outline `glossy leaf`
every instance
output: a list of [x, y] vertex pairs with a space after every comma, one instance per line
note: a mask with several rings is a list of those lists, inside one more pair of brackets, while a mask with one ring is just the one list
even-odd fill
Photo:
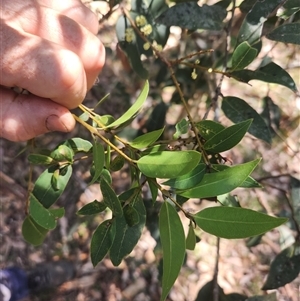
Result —
[[54, 229], [56, 226], [56, 222], [55, 218], [48, 209], [47, 209], [37, 200], [33, 194], [30, 194], [30, 199], [29, 212], [34, 221], [42, 227], [46, 229]]
[[201, 163], [195, 167], [192, 171], [184, 175], [177, 178], [173, 178], [166, 181], [163, 184], [171, 187], [177, 189], [186, 190], [184, 189], [189, 189], [198, 185], [201, 181], [205, 173], [206, 169], [206, 165], [202, 163]]
[[237, 196], [234, 196], [229, 193], [225, 194], [217, 196], [217, 199], [219, 203], [223, 206], [232, 207], [240, 207], [240, 205]]
[[185, 237], [183, 228], [182, 223], [178, 214], [176, 210], [172, 205], [167, 202], [164, 202], [160, 210], [159, 217], [159, 223], [160, 237], [162, 246], [163, 254], [163, 264], [162, 287], [162, 294], [160, 299], [161, 301], [165, 300], [179, 274], [180, 270], [182, 266], [185, 254], [186, 245], [185, 244]]
[[53, 209], [48, 209], [48, 210], [56, 219], [61, 218], [63, 217], [65, 213], [65, 209], [63, 208], [51, 208]]
[[229, 192], [238, 187], [243, 183], [256, 167], [260, 161], [259, 159], [252, 161], [239, 165], [237, 165], [219, 172], [213, 173], [209, 173], [205, 174], [201, 182], [196, 186], [188, 190], [182, 191], [178, 191], [177, 193], [183, 196], [190, 198], [203, 198], [212, 197], [224, 194]]
[[48, 230], [42, 227], [34, 221], [32, 217], [27, 215], [23, 222], [22, 227], [22, 234], [25, 240], [29, 243], [35, 246], [41, 245], [43, 242], [48, 232]]
[[266, 36], [268, 39], [278, 41], [278, 42], [289, 43], [300, 45], [300, 23], [288, 23], [280, 26], [276, 28]]
[[130, 253], [136, 245], [140, 238], [145, 225], [146, 219], [146, 212], [144, 204], [140, 193], [140, 189], [134, 188], [120, 195], [119, 198], [122, 202], [128, 202], [132, 203], [133, 208], [138, 212], [139, 216], [139, 223], [131, 227], [130, 227], [126, 221], [124, 215], [122, 216], [116, 217], [116, 235], [112, 246], [110, 250], [110, 258], [114, 266], [117, 266], [121, 263], [122, 259]]
[[[248, 176], [245, 180], [239, 187], [246, 188], [262, 188], [262, 186], [254, 179], [250, 176]], [[211, 168], [210, 172], [218, 172], [223, 171], [231, 168], [233, 168], [227, 165], [221, 164], [212, 164], [212, 169]]]
[[278, 218], [261, 213], [248, 209], [237, 207], [211, 207], [203, 210], [194, 215], [193, 218], [199, 227], [206, 232], [222, 238], [232, 239], [245, 238], [261, 234], [279, 226], [288, 220], [285, 218]]
[[199, 163], [201, 156], [200, 152], [192, 151], [162, 151], [160, 152], [152, 153], [148, 155], [141, 157], [137, 162], [138, 167], [142, 173], [148, 177], [157, 178], [171, 178], [178, 177], [189, 172], [191, 170]]
[[122, 216], [123, 214], [122, 206], [118, 197], [114, 191], [108, 183], [103, 179], [101, 179], [100, 182], [100, 186], [103, 197], [103, 201], [106, 206], [111, 209], [112, 213], [113, 211], [114, 216]]
[[89, 203], [84, 206], [79, 210], [78, 210], [77, 214], [80, 215], [91, 215], [99, 213], [103, 211], [107, 208], [107, 205], [103, 203], [105, 202], [100, 202], [96, 200], [94, 201]]
[[224, 97], [222, 103], [222, 109], [228, 118], [235, 123], [241, 122], [248, 119], [253, 119], [253, 120], [248, 130], [248, 132], [257, 138], [267, 142], [267, 143], [271, 143], [272, 139], [271, 134], [268, 127], [262, 118], [248, 103], [241, 99], [236, 97], [228, 96], [230, 97]]
[[164, 128], [162, 129], [156, 130], [142, 135], [136, 138], [131, 142], [129, 142], [130, 146], [136, 149], [142, 149], [147, 147], [154, 143], [162, 134], [164, 130]]
[[91, 248], [91, 260], [94, 267], [104, 258], [110, 249], [112, 245], [114, 238], [116, 234], [116, 224], [114, 220], [107, 220], [105, 221], [99, 225], [93, 234], [91, 241], [90, 250]]
[[296, 243], [291, 246], [285, 249], [279, 254], [274, 259], [271, 264], [269, 273], [266, 281], [262, 289], [265, 290], [276, 289], [285, 285], [291, 282], [299, 275], [300, 271], [300, 247], [299, 243]]
[[49, 165], [55, 161], [54, 159], [48, 156], [40, 154], [30, 154], [28, 157], [28, 161], [32, 164], [34, 164], [39, 165], [37, 164], [44, 165]]
[[[61, 169], [59, 176], [57, 180], [58, 181], [56, 188], [52, 185], [52, 178], [54, 173], [58, 168], [55, 166], [50, 167], [43, 172], [36, 181], [33, 189], [32, 193], [39, 202], [46, 208], [48, 208], [57, 200], [64, 190], [69, 180], [72, 173], [72, 165], [68, 165]], [[58, 187], [60, 189], [55, 189]]]
[[113, 172], [121, 170], [124, 165], [125, 161], [124, 157], [122, 155], [118, 154], [118, 155], [114, 157], [110, 164], [110, 170]]
[[60, 175], [60, 170], [57, 168], [53, 173], [51, 180], [51, 184], [54, 190], [59, 190], [62, 188], [58, 185], [60, 185], [59, 179]]
[[291, 76], [283, 69], [278, 65], [272, 62], [254, 71], [246, 69], [230, 72], [228, 72], [230, 76], [234, 78], [239, 81], [247, 83], [252, 80], [258, 80], [270, 83], [278, 84], [286, 87], [290, 89], [294, 92], [297, 92], [297, 88], [295, 83]]
[[236, 47], [236, 48], [233, 53], [232, 58], [232, 65], [231, 69], [234, 70], [241, 70], [248, 66], [256, 57], [257, 55], [257, 49], [251, 47], [247, 41], [245, 41]]
[[183, 135], [187, 133], [189, 129], [189, 122], [185, 119], [183, 119], [175, 125], [176, 131], [173, 136], [174, 139], [178, 139], [181, 135]]
[[198, 122], [195, 124], [198, 130], [200, 135], [206, 140], [208, 140], [214, 136], [221, 131], [225, 129], [225, 128], [222, 124], [215, 122], [211, 120], [203, 120], [199, 122]]
[[[228, 300], [222, 288], [221, 288], [218, 284], [216, 288], [216, 285], [214, 280], [212, 280], [203, 285], [203, 286], [199, 291], [195, 301], [213, 301], [216, 289], [217, 288], [219, 298], [216, 300], [219, 301], [231, 301], [231, 299]], [[246, 300], [240, 299], [236, 300], [237, 301], [244, 301]]]
[[99, 142], [95, 140], [93, 146], [93, 156], [94, 172], [93, 177], [90, 183], [91, 184], [95, 182], [98, 179], [102, 172], [104, 166], [105, 158], [105, 153], [103, 145]]
[[290, 17], [296, 13], [300, 10], [300, 4], [299, 0], [287, 0], [278, 10], [276, 16], [277, 16], [285, 20], [286, 20]]
[[108, 126], [106, 127], [109, 128], [117, 127], [125, 123], [138, 113], [138, 112], [141, 108], [147, 98], [149, 90], [149, 85], [148, 81], [146, 81], [142, 90], [135, 103], [119, 118]]
[[228, 150], [232, 148], [240, 142], [244, 136], [250, 126], [252, 122], [252, 119], [250, 119], [231, 126], [221, 131], [211, 138], [205, 142], [204, 147], [205, 150], [215, 153], [219, 153]]
[[263, 119], [268, 127], [269, 130], [271, 134], [271, 136], [275, 135], [275, 131], [279, 130], [280, 128], [281, 115], [281, 110], [278, 105], [275, 104], [272, 99], [268, 96], [267, 96], [262, 99], [263, 105], [263, 110], [260, 115]]
[[269, 15], [281, 4], [285, 2], [285, 0], [265, 0], [263, 1], [258, 1], [253, 5], [251, 9], [247, 14], [240, 28], [237, 39], [237, 43], [240, 44], [246, 40], [251, 46], [259, 41], [261, 37], [263, 25]]
[[124, 216], [127, 223], [130, 227], [134, 226], [139, 223], [139, 214], [136, 209], [132, 206], [130, 205], [126, 205], [123, 209]]
[[76, 153], [81, 152], [85, 152], [85, 153], [89, 152], [92, 148], [93, 146], [91, 142], [87, 140], [78, 137], [74, 137], [74, 138], [69, 139], [64, 142], [64, 144], [68, 146], [70, 148]]
[[227, 14], [226, 9], [220, 6], [216, 5], [210, 6], [205, 4], [201, 7], [195, 2], [186, 2], [184, 3], [180, 3], [170, 8], [159, 16], [156, 20], [156, 22], [163, 24], [167, 26], [177, 26], [191, 30], [201, 29], [212, 30], [221, 30], [223, 26], [223, 21]]
[[148, 183], [149, 187], [152, 197], [152, 202], [155, 203], [158, 195], [158, 186], [156, 184], [156, 179], [152, 178], [147, 178]]
[[196, 237], [194, 229], [194, 227], [193, 223], [190, 223], [188, 233], [186, 240], [186, 249], [190, 250], [194, 250], [196, 245]]
[[62, 161], [66, 161], [70, 163], [74, 162], [73, 161], [74, 153], [72, 149], [66, 145], [62, 144], [63, 145], [59, 145], [58, 148], [51, 152], [50, 156], [56, 161], [60, 162]]

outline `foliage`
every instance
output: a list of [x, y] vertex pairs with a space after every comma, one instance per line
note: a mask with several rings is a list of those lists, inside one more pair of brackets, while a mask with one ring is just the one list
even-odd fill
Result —
[[[161, 300], [165, 300], [179, 273], [184, 260], [186, 249], [194, 250], [196, 242], [195, 230], [199, 228], [215, 236], [229, 239], [259, 236], [286, 222], [287, 218], [267, 215], [247, 208], [242, 208], [230, 193], [236, 188], [251, 189], [262, 187], [251, 175], [260, 162], [259, 158], [230, 166], [222, 153], [237, 146], [246, 134], [271, 144], [273, 129], [265, 117], [272, 113], [266, 109], [261, 115], [245, 100], [232, 95], [222, 96], [222, 78], [227, 77], [245, 84], [253, 80], [281, 85], [299, 94], [293, 78], [280, 66], [268, 58], [259, 67], [254, 67], [262, 46], [262, 37], [281, 42], [299, 44], [299, 3], [281, 0], [243, 1], [238, 9], [235, 1], [222, 0], [212, 5], [199, 6], [196, 2], [178, 1], [170, 6], [163, 0], [132, 0], [130, 12], [121, 5], [119, 18], [116, 25], [116, 34], [121, 48], [127, 57], [131, 68], [145, 82], [137, 99], [125, 113], [117, 119], [109, 115], [98, 115], [95, 109], [81, 105], [82, 116], [73, 115], [77, 122], [90, 132], [92, 142], [78, 137], [63, 141], [54, 150], [34, 151], [27, 157], [31, 163], [45, 165], [46, 169], [37, 179], [28, 198], [28, 215], [24, 221], [22, 231], [25, 239], [34, 245], [41, 244], [49, 231], [56, 227], [57, 219], [64, 215], [64, 209], [52, 207], [68, 184], [73, 170], [72, 166], [87, 157], [92, 158], [90, 184], [99, 183], [104, 200], [93, 200], [78, 211], [78, 215], [94, 215], [106, 211], [111, 212], [111, 217], [99, 224], [91, 239], [91, 261], [95, 267], [105, 256], [109, 256], [113, 264], [117, 266], [133, 249], [139, 240], [145, 226], [147, 213], [142, 196], [142, 188], [146, 186], [150, 188], [153, 203], [162, 202], [159, 215], [159, 226], [163, 257], [162, 291]], [[146, 126], [146, 130], [127, 142], [118, 133], [136, 119], [151, 91], [149, 80], [156, 80], [157, 87], [169, 85], [176, 88], [171, 101], [181, 103], [187, 115], [172, 128], [172, 134], [169, 138], [166, 127], [150, 127], [150, 121]], [[189, 39], [193, 34], [214, 31], [225, 35], [224, 43], [217, 49], [198, 49], [195, 43], [191, 52], [180, 58], [168, 58], [163, 50], [170, 34], [170, 26], [179, 26]], [[300, 238], [299, 223], [291, 209], [290, 216], [296, 230], [296, 242], [277, 256], [271, 266], [269, 275], [263, 289], [273, 289], [282, 286], [296, 278], [299, 273], [299, 242]], [[207, 90], [207, 75], [217, 75], [215, 94], [210, 97], [207, 114], [202, 118], [191, 115], [188, 104], [188, 88], [195, 84]], [[130, 188], [119, 195], [113, 189], [111, 173], [120, 169], [125, 165], [129, 169]], [[215, 206], [191, 213], [184, 209], [183, 203], [188, 202], [190, 198], [214, 200]], [[207, 118], [210, 109], [218, 106], [219, 99], [223, 113], [233, 124], [229, 126]], [[231, 34], [235, 12], [239, 9], [246, 11], [239, 31], [235, 36]], [[153, 79], [147, 65], [151, 60], [160, 66], [161, 72]], [[215, 286], [212, 281], [199, 292], [199, 296], [210, 296]], [[277, 13], [276, 21], [268, 33], [264, 32], [264, 24], [272, 19], [273, 13]], [[233, 296], [225, 295], [220, 287], [219, 300], [236, 300]], [[186, 238], [183, 228], [183, 219], [189, 220], [189, 230]], [[164, 103], [161, 116], [160, 124], [164, 124], [167, 107]], [[117, 8], [110, 2], [111, 10]], [[266, 101], [269, 95], [261, 95]], [[300, 200], [294, 200], [296, 206]], [[259, 300], [268, 300], [261, 296]]]

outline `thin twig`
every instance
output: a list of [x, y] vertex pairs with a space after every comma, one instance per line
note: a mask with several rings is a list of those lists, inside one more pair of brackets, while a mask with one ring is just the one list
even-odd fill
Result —
[[182, 91], [175, 75], [171, 62], [166, 59], [156, 47], [152, 45], [152, 44], [148, 39], [137, 27], [129, 14], [126, 9], [122, 8], [122, 10], [123, 14], [127, 17], [132, 27], [145, 43], [149, 43], [150, 47], [153, 51], [156, 56], [159, 57], [162, 62], [166, 64], [168, 68], [171, 75], [171, 77], [180, 96], [180, 98], [185, 109], [186, 113], [191, 125], [192, 131], [194, 132], [195, 136], [199, 149], [202, 153], [205, 164], [209, 166], [211, 165], [202, 143], [200, 140], [197, 129], [194, 122], [189, 110], [188, 106]]
[[217, 249], [215, 266], [214, 270], [213, 281], [213, 301], [219, 301], [219, 291], [218, 278], [219, 266], [220, 248], [220, 239], [221, 238], [217, 237]]

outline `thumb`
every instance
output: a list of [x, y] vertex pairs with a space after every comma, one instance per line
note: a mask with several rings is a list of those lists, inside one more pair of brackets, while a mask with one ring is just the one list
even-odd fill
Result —
[[75, 121], [72, 115], [68, 109], [48, 99], [29, 94], [18, 94], [9, 88], [0, 87], [0, 136], [12, 141], [25, 141], [47, 132], [54, 131], [70, 132], [75, 126]]

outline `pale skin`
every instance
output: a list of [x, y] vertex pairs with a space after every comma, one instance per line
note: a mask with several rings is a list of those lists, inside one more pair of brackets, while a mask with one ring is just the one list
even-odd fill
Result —
[[[105, 58], [105, 51], [103, 45], [96, 36], [98, 29], [98, 21], [95, 15], [78, 0], [0, 0], [0, 132], [0, 136], [12, 141], [25, 141], [50, 131], [56, 131], [69, 132], [75, 127], [75, 121], [69, 110], [78, 106], [83, 100], [87, 92], [93, 85], [104, 64]], [[10, 87], [17, 87], [27, 90], [29, 94], [18, 94]]]

